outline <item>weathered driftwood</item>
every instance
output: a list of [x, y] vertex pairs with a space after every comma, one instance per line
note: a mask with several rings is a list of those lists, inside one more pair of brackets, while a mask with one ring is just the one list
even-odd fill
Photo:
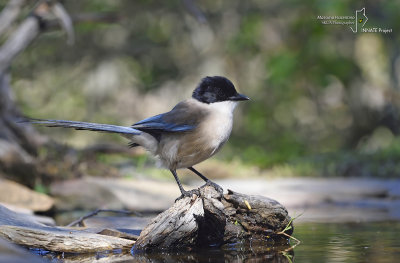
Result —
[[[253, 240], [265, 240], [283, 243], [287, 243], [287, 237], [282, 235], [282, 231], [292, 222], [286, 209], [276, 201], [265, 197], [240, 194], [229, 190], [227, 195], [223, 195], [211, 186], [200, 187], [200, 196], [195, 195], [181, 199], [175, 203], [172, 207], [160, 214], [142, 231], [140, 236], [134, 246], [136, 250], [146, 250], [155, 248], [160, 249], [170, 249], [182, 247], [189, 247], [208, 246], [228, 244], [245, 241], [251, 238]], [[286, 233], [290, 235], [294, 228], [290, 228]]]
[[111, 231], [99, 230], [102, 234], [91, 233], [82, 229], [72, 229], [60, 227], [49, 227], [34, 221], [28, 216], [16, 213], [0, 205], [0, 237], [1, 237], [13, 243], [33, 248], [40, 248], [51, 251], [79, 253], [85, 253], [103, 251], [117, 249], [130, 249], [133, 245], [135, 241], [124, 238], [115, 237], [117, 231]]
[[[58, 227], [50, 227], [34, 221], [31, 217], [13, 212], [0, 205], [0, 237], [17, 244], [34, 248], [41, 248], [46, 250], [63, 252], [86, 253], [117, 249], [128, 249], [135, 245], [135, 250], [145, 250], [154, 248], [161, 249], [172, 249], [182, 247], [220, 246], [226, 244], [241, 243], [245, 244], [249, 239], [253, 242], [265, 241], [278, 243], [282, 245], [287, 244], [287, 237], [281, 233], [291, 222], [286, 209], [276, 201], [262, 196], [250, 196], [229, 191], [225, 196], [211, 186], [200, 187], [200, 196], [195, 195], [179, 200], [169, 209], [157, 216], [144, 229], [136, 242], [136, 232], [124, 228], [119, 230], [117, 225], [102, 227], [101, 224], [91, 229], [78, 229]], [[292, 228], [287, 231], [290, 236]]]
[[134, 243], [134, 241], [116, 237], [87, 233], [85, 231], [71, 230], [59, 228], [54, 228], [50, 227], [46, 229], [38, 229], [26, 227], [10, 226], [0, 226], [0, 236], [14, 243], [29, 247], [41, 248], [52, 251], [82, 253], [86, 253], [118, 249], [130, 249]]

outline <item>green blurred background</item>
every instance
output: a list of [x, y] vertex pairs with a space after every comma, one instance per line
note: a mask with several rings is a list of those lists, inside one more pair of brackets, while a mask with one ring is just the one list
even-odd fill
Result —
[[[179, 101], [189, 96], [201, 78], [208, 75], [224, 75], [233, 81], [239, 91], [251, 97], [251, 101], [240, 105], [237, 109], [233, 133], [229, 142], [216, 158], [228, 162], [234, 160], [244, 166], [254, 166], [278, 176], [373, 176], [392, 177], [400, 175], [400, 124], [399, 120], [400, 92], [400, 28], [400, 1], [323, 1], [207, 0], [194, 2], [204, 14], [192, 15], [186, 1], [144, 1], [89, 0], [85, 1], [63, 1], [64, 6], [71, 16], [96, 12], [110, 12], [118, 14], [118, 22], [92, 23], [88, 22], [76, 24], [76, 44], [67, 46], [65, 34], [61, 30], [44, 33], [12, 64], [12, 86], [23, 113], [29, 117], [63, 119], [129, 125], [143, 118], [167, 111]], [[122, 138], [105, 134], [46, 128], [40, 131], [60, 142], [79, 148], [98, 143], [109, 142], [126, 143]], [[368, 19], [365, 27], [392, 28], [392, 33], [354, 33], [347, 25], [324, 25], [316, 17], [329, 15], [350, 16], [365, 6]], [[2, 7], [8, 1], [0, 1]]]

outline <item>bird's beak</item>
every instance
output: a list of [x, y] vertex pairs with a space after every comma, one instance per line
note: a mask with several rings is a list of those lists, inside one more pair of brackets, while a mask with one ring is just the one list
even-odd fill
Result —
[[242, 94], [237, 93], [237, 94], [234, 95], [229, 98], [229, 100], [234, 101], [239, 101], [250, 100], [250, 98]]

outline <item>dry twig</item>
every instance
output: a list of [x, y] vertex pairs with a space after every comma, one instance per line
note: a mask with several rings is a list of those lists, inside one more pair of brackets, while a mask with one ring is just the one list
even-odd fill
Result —
[[67, 227], [71, 227], [76, 225], [79, 224], [79, 226], [83, 226], [83, 221], [88, 218], [95, 216], [99, 213], [104, 212], [118, 213], [123, 214], [130, 215], [134, 214], [135, 215], [140, 216], [140, 213], [132, 211], [122, 210], [104, 209], [98, 209], [94, 211], [84, 216], [83, 216], [67, 225]]

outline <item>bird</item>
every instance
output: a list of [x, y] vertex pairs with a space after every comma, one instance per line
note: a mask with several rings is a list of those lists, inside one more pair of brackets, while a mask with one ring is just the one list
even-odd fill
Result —
[[75, 121], [44, 119], [29, 119], [30, 123], [52, 127], [73, 128], [77, 130], [86, 130], [119, 134], [131, 141], [128, 146], [133, 147], [141, 146], [151, 154], [159, 159], [164, 167], [170, 170], [179, 188], [181, 195], [177, 200], [181, 198], [199, 194], [198, 189], [187, 191], [183, 188], [177, 174], [177, 169], [188, 169], [205, 181], [207, 185], [211, 185], [221, 192], [222, 188], [195, 169], [193, 166], [215, 155], [227, 141], [231, 134], [233, 122], [233, 113], [239, 101], [250, 100], [247, 96], [237, 92], [233, 83], [224, 76], [207, 76], [202, 79], [192, 93], [191, 98], [181, 101], [168, 112], [144, 119], [130, 126], [131, 127]]

